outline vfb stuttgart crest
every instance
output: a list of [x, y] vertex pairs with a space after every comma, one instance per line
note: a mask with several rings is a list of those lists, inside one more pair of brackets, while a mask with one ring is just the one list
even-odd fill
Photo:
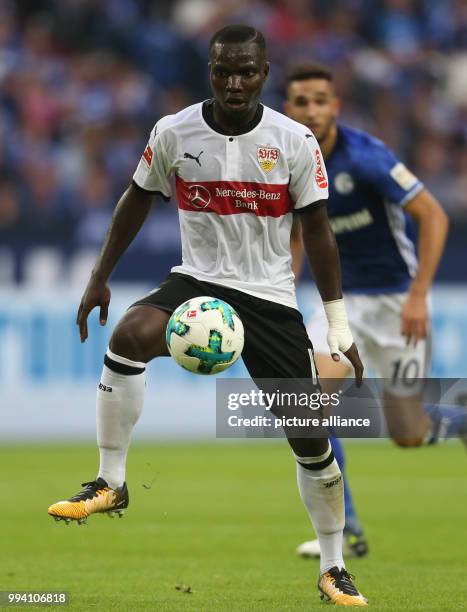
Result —
[[263, 170], [268, 174], [276, 165], [280, 155], [279, 149], [270, 147], [258, 147], [257, 152], [257, 158], [260, 165]]

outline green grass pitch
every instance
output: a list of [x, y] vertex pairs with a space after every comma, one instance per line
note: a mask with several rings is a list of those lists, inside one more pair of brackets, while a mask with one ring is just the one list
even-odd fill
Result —
[[[297, 558], [294, 548], [313, 534], [296, 490], [294, 463], [285, 443], [253, 443], [213, 444], [132, 445], [129, 461], [130, 508], [123, 519], [93, 516], [85, 526], [58, 524], [46, 515], [47, 505], [77, 491], [81, 482], [94, 478], [97, 454], [92, 446], [62, 445], [4, 446], [0, 451], [2, 473], [0, 531], [0, 590], [67, 591], [71, 600], [65, 610], [98, 610], [119, 612], [132, 610], [218, 612], [254, 612], [327, 610], [316, 590], [318, 561]], [[348, 465], [359, 513], [366, 527], [371, 549], [368, 559], [349, 560], [346, 567], [356, 575], [358, 588], [369, 598], [371, 610], [446, 611], [467, 609], [467, 521], [466, 452], [460, 443], [456, 442], [414, 450], [400, 450], [388, 443], [347, 443]]]

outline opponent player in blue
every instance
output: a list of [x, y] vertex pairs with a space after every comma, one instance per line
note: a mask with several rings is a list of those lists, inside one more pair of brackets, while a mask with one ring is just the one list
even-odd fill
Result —
[[[383, 143], [366, 133], [338, 124], [339, 100], [335, 92], [332, 74], [327, 68], [316, 65], [295, 67], [288, 77], [285, 110], [290, 117], [308, 126], [317, 138], [325, 158], [329, 181], [328, 213], [339, 247], [343, 278], [343, 286], [350, 326], [359, 346], [365, 366], [384, 380], [384, 407], [389, 434], [398, 445], [406, 447], [436, 442], [440, 437], [466, 434], [465, 409], [422, 404], [417, 380], [429, 371], [430, 336], [429, 292], [443, 249], [448, 229], [447, 217], [438, 202]], [[326, 343], [327, 325], [319, 309], [310, 322], [316, 361], [321, 380], [343, 378], [349, 374], [348, 362], [330, 356]], [[346, 514], [347, 553], [366, 554], [366, 544], [354, 510], [349, 485], [346, 481]], [[296, 270], [301, 264], [300, 227], [297, 219], [292, 241]], [[320, 552], [314, 541], [298, 547], [301, 554], [314, 555]], [[343, 448], [335, 438], [332, 442], [335, 455], [344, 461]], [[418, 258], [414, 238], [413, 221], [418, 225]]]

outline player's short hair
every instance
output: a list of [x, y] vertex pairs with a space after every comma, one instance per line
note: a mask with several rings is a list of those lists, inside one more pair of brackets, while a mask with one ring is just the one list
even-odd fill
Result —
[[227, 43], [246, 43], [250, 42], [256, 44], [264, 56], [266, 53], [266, 42], [263, 34], [258, 30], [253, 27], [241, 24], [235, 24], [226, 26], [216, 32], [212, 37], [209, 44], [209, 54], [211, 55], [214, 45], [218, 43], [224, 44]]
[[296, 65], [290, 68], [286, 77], [286, 89], [293, 81], [300, 81], [312, 79], [323, 79], [333, 83], [334, 81], [332, 71], [327, 67], [323, 65], [315, 63], [310, 63], [308, 64]]

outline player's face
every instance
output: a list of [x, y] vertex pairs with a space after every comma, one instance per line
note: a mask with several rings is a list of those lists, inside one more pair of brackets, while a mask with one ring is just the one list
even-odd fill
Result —
[[235, 121], [248, 118], [255, 112], [260, 94], [268, 73], [269, 65], [265, 60], [264, 55], [257, 45], [253, 43], [236, 43], [220, 44], [215, 44], [211, 52], [210, 63], [210, 80], [212, 89], [216, 102], [225, 116]]
[[335, 125], [339, 110], [339, 101], [335, 94], [333, 86], [330, 82], [325, 79], [309, 79], [291, 82], [288, 88], [288, 95], [285, 104], [285, 111], [288, 116], [296, 121], [305, 125], [312, 131], [319, 142], [325, 140], [331, 129]]

